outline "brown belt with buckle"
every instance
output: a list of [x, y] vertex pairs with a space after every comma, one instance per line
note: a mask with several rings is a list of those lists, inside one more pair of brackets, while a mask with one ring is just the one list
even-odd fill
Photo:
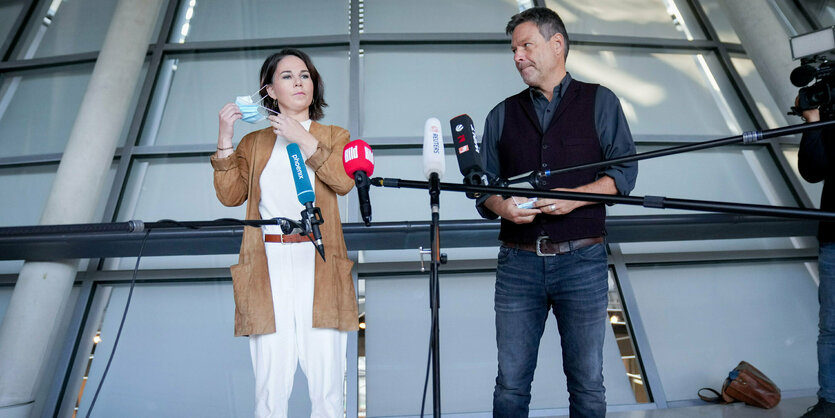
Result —
[[547, 236], [538, 237], [535, 243], [520, 243], [504, 242], [503, 245], [510, 248], [514, 248], [522, 250], [534, 252], [540, 256], [553, 256], [567, 253], [579, 249], [604, 242], [603, 237], [597, 237], [558, 242], [550, 240]]
[[264, 234], [264, 242], [279, 243], [294, 243], [309, 242], [313, 239], [311, 234], [305, 235], [296, 234], [292, 235], [276, 234]]

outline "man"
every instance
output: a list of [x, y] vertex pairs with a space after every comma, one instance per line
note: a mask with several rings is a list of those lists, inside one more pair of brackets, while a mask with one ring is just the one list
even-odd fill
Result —
[[[607, 255], [603, 240], [605, 233], [605, 206], [589, 202], [538, 198], [529, 209], [516, 207], [529, 199], [491, 196], [479, 199], [477, 205], [482, 216], [489, 218], [502, 217], [500, 239], [503, 243], [498, 258], [495, 299], [498, 358], [498, 373], [494, 394], [494, 417], [527, 417], [539, 344], [549, 309], [553, 309], [560, 335], [572, 417], [604, 417], [606, 408], [602, 371], [602, 349], [607, 321], [608, 281]], [[535, 170], [554, 169], [635, 154], [634, 143], [617, 97], [605, 87], [573, 80], [564, 67], [570, 43], [563, 22], [555, 12], [546, 8], [531, 8], [512, 17], [505, 30], [512, 40], [515, 65], [528, 88], [498, 104], [488, 115], [482, 140], [484, 166], [489, 175], [505, 178]], [[637, 163], [609, 166], [602, 170], [581, 170], [550, 177], [545, 182], [546, 189], [604, 194], [627, 194], [633, 189], [637, 173]]]
[[[819, 368], [818, 375], [820, 388], [817, 394], [819, 401], [804, 414], [803, 418], [830, 417], [835, 416], [835, 222], [820, 222], [818, 231], [819, 249], [819, 334], [817, 343]], [[798, 165], [801, 176], [813, 184], [824, 180], [820, 209], [827, 211], [835, 211], [835, 192], [833, 188], [835, 173], [835, 145], [832, 141], [835, 131], [829, 128], [804, 133], [798, 155]], [[820, 120], [820, 114], [818, 109], [803, 111], [803, 118], [808, 122], [816, 122]]]

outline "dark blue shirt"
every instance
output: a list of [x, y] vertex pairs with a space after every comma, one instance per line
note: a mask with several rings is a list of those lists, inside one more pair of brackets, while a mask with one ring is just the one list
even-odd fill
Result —
[[[612, 91], [600, 85], [596, 91], [594, 117], [595, 125], [603, 155], [606, 160], [635, 154], [635, 146], [618, 98]], [[505, 102], [502, 101], [490, 111], [486, 119], [481, 145], [482, 162], [485, 170], [491, 178], [503, 177], [498, 156], [498, 142], [502, 135], [505, 116]], [[533, 104], [543, 131], [549, 125], [562, 97], [573, 77], [567, 72], [562, 81], [554, 88], [551, 102], [536, 88], [532, 87], [529, 90]], [[604, 175], [611, 177], [614, 181], [619, 194], [627, 196], [635, 186], [638, 169], [637, 162], [607, 166], [598, 173], [598, 178]], [[477, 200], [477, 207], [482, 216], [495, 219], [495, 214], [482, 206], [486, 196]]]

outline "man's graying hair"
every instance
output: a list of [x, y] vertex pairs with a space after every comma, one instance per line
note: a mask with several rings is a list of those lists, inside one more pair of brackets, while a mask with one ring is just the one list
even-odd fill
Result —
[[526, 22], [533, 22], [537, 27], [539, 31], [546, 41], [550, 39], [554, 34], [559, 33], [562, 35], [565, 41], [565, 57], [566, 59], [569, 51], [569, 38], [563, 22], [557, 13], [550, 9], [543, 7], [533, 7], [512, 16], [506, 27], [506, 34], [511, 35], [517, 26]]

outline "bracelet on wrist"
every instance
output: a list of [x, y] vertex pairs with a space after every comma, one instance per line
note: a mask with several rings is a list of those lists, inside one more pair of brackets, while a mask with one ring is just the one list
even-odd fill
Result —
[[217, 147], [217, 149], [222, 151], [225, 150], [231, 150], [234, 148], [230, 146], [230, 147], [223, 148]]

